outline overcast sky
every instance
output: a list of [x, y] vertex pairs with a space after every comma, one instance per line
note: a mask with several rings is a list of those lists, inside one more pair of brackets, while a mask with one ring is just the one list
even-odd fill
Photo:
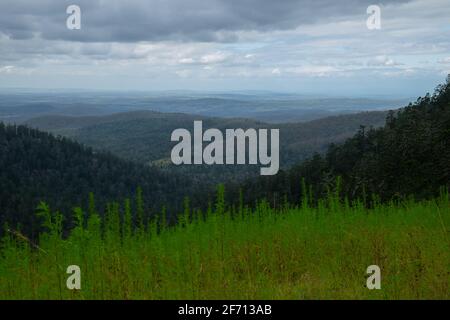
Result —
[[[0, 87], [117, 89], [124, 90], [187, 90], [208, 91], [263, 90], [334, 95], [386, 95], [402, 97], [420, 95], [442, 82], [450, 71], [450, 0], [375, 1], [357, 0], [342, 1], [332, 0], [131, 0], [124, 1], [113, 0], [0, 0]], [[67, 17], [66, 8], [73, 3], [81, 8], [81, 30], [69, 30], [66, 25]], [[369, 30], [366, 25], [368, 5], [377, 4], [381, 9], [381, 30]]]

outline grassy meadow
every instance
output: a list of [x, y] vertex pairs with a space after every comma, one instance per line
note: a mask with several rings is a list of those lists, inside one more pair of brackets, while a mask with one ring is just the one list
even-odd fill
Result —
[[[281, 209], [273, 209], [263, 201], [254, 210], [243, 207], [230, 208], [224, 204], [223, 190], [219, 190], [218, 200], [207, 213], [192, 212], [186, 200], [184, 213], [176, 226], [165, 227], [164, 214], [147, 224], [140, 221], [141, 205], [130, 202], [111, 204], [104, 218], [100, 218], [92, 204], [86, 213], [79, 208], [74, 210], [74, 218], [78, 226], [63, 238], [61, 216], [42, 204], [38, 211], [47, 230], [36, 244], [11, 228], [1, 242], [0, 255], [0, 299], [450, 299], [450, 244], [449, 240], [450, 210], [448, 193], [444, 193], [437, 199], [419, 202], [412, 200], [395, 203], [374, 205], [369, 210], [360, 202], [350, 204], [333, 196], [311, 207], [305, 198], [301, 205], [286, 205]], [[381, 267], [381, 290], [366, 289], [367, 267], [374, 264]], [[78, 265], [81, 269], [81, 290], [68, 290], [66, 268], [70, 265]]]

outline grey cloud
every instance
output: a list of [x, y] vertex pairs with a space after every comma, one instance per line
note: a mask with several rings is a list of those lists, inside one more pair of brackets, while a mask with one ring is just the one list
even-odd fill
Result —
[[[63, 40], [89, 42], [126, 42], [164, 40], [219, 42], [232, 42], [238, 39], [236, 31], [265, 31], [294, 28], [300, 25], [336, 18], [361, 12], [362, 17], [368, 5], [372, 4], [374, 0], [351, 0], [347, 1], [325, 0], [285, 0], [281, 1], [265, 0], [152, 0], [148, 1], [132, 0], [127, 1], [113, 0], [45, 0], [41, 1], [23, 0], [2, 0], [0, 4], [0, 32], [13, 39], [29, 39], [37, 36], [50, 40]], [[82, 29], [75, 31], [66, 29], [66, 7], [72, 4], [80, 5], [82, 12]], [[398, 3], [398, 0], [387, 0], [382, 3]]]

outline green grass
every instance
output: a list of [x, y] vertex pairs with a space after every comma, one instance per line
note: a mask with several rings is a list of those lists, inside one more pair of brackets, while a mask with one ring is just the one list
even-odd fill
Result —
[[[48, 208], [41, 206], [40, 211], [48, 229], [41, 237], [37, 248], [27, 240], [11, 233], [3, 239], [0, 251], [0, 299], [450, 299], [450, 251], [449, 235], [450, 211], [448, 194], [434, 200], [418, 202], [412, 200], [395, 204], [377, 205], [371, 209], [366, 209], [360, 204], [349, 205], [332, 197], [314, 207], [286, 205], [284, 209], [273, 210], [263, 202], [254, 210], [242, 208], [234, 210], [226, 208], [220, 195], [215, 207], [201, 218], [198, 212], [191, 213], [187, 207], [177, 226], [156, 231], [158, 224], [154, 221], [146, 228], [133, 229], [131, 225], [132, 214], [129, 200], [121, 207], [117, 204], [109, 206], [107, 218], [102, 222], [91, 205], [88, 215], [75, 209], [75, 218], [79, 225], [64, 240], [60, 235], [61, 228], [58, 214], [51, 214]], [[81, 268], [82, 290], [74, 291], [66, 289], [66, 267], [77, 264]], [[379, 265], [382, 273], [381, 290], [367, 290], [366, 285], [366, 267], [374, 264]], [[120, 211], [125, 218], [119, 218]]]

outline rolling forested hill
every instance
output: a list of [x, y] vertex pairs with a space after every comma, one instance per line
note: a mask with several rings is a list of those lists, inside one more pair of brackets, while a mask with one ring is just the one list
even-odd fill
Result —
[[46, 201], [55, 210], [60, 210], [66, 214], [66, 223], [70, 224], [72, 207], [81, 204], [87, 204], [90, 192], [94, 193], [98, 207], [101, 211], [107, 202], [120, 201], [127, 197], [136, 198], [138, 186], [142, 191], [142, 197], [147, 200], [143, 205], [146, 213], [159, 212], [163, 205], [169, 205], [169, 213], [179, 209], [176, 205], [181, 205], [183, 197], [187, 195], [193, 190], [200, 191], [203, 185], [195, 185], [191, 179], [173, 173], [169, 174], [158, 169], [122, 160], [110, 154], [98, 152], [66, 138], [58, 138], [48, 133], [22, 126], [7, 126], [0, 122], [0, 186], [2, 191], [0, 195], [0, 226], [6, 221], [15, 226], [19, 224], [27, 234], [37, 230], [34, 212], [40, 201]]
[[223, 130], [230, 128], [280, 128], [280, 165], [285, 168], [302, 161], [316, 152], [323, 153], [331, 143], [338, 143], [353, 135], [361, 125], [378, 127], [384, 124], [387, 112], [377, 111], [329, 117], [308, 122], [298, 123], [270, 124], [248, 119], [211, 118], [177, 113], [163, 113], [147, 111], [138, 111], [102, 116], [76, 117], [59, 116], [55, 115], [35, 118], [28, 121], [27, 125], [69, 137], [96, 149], [108, 151], [120, 157], [142, 163], [155, 165], [166, 168], [171, 171], [188, 174], [213, 183], [228, 181], [253, 176], [258, 173], [258, 168], [250, 166], [185, 166], [177, 167], [170, 164], [170, 152], [175, 143], [170, 141], [171, 132], [178, 128], [186, 128], [192, 132], [193, 120], [203, 120], [204, 131], [208, 128], [216, 128]]

